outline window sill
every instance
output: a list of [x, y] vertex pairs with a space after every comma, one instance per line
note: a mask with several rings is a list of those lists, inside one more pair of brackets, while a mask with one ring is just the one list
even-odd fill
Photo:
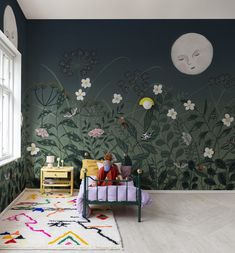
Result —
[[0, 167], [1, 167], [10, 163], [20, 158], [20, 156], [16, 156], [18, 157], [10, 157], [6, 159], [2, 160], [0, 160]]

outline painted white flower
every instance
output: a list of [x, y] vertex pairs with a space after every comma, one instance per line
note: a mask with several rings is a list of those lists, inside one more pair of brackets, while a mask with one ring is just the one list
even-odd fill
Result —
[[160, 84], [158, 85], [154, 85], [153, 93], [155, 94], [155, 95], [163, 93], [162, 92], [162, 85]]
[[192, 100], [188, 100], [187, 103], [184, 103], [185, 109], [186, 110], [194, 110], [195, 104], [190, 101]]
[[224, 119], [223, 117], [222, 121], [224, 124], [224, 126], [225, 124], [228, 128], [234, 120], [234, 119], [232, 116], [231, 118], [229, 114], [225, 114]]
[[177, 112], [173, 109], [175, 108], [172, 108], [168, 110], [167, 116], [170, 117], [175, 120], [177, 115]]
[[31, 143], [31, 146], [29, 147], [27, 147], [27, 151], [30, 151], [31, 156], [32, 155], [36, 155], [40, 150], [40, 149], [36, 147], [35, 143]]
[[121, 94], [115, 94], [117, 93], [113, 94], [113, 96], [112, 103], [116, 103], [119, 104], [121, 102], [122, 98]]
[[204, 157], [212, 158], [212, 157], [214, 153], [213, 149], [211, 148], [206, 147], [204, 153]]
[[75, 93], [77, 97], [77, 100], [82, 100], [80, 101], [84, 100], [84, 96], [87, 94], [81, 90], [83, 89], [80, 89], [76, 92]]
[[87, 79], [82, 79], [81, 82], [83, 83], [80, 85], [84, 88], [90, 88], [91, 86], [90, 78], [85, 78]]
[[188, 133], [182, 132], [182, 138], [185, 144], [188, 146], [191, 144], [192, 140], [192, 136]]

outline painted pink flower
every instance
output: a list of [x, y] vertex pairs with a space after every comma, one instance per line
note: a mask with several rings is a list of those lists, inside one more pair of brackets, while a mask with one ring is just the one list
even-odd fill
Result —
[[46, 129], [42, 128], [39, 128], [35, 129], [35, 131], [37, 136], [42, 136], [40, 137], [45, 138], [49, 137], [49, 135]]
[[103, 135], [104, 132], [105, 131], [99, 128], [96, 128], [92, 130], [88, 133], [89, 136], [94, 137], [101, 137], [99, 136]]

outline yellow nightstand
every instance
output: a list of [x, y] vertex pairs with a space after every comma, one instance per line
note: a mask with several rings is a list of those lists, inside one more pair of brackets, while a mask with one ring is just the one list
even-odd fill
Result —
[[40, 191], [42, 195], [46, 192], [51, 191], [49, 192], [56, 191], [65, 192], [69, 192], [72, 197], [73, 193], [73, 189], [74, 173], [74, 169], [75, 168], [66, 166], [62, 167], [47, 167], [45, 166], [41, 168], [40, 183]]

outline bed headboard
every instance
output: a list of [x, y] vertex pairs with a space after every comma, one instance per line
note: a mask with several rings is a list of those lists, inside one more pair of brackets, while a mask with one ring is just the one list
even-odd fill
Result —
[[86, 168], [87, 170], [87, 175], [90, 176], [97, 176], [98, 172], [98, 169], [97, 162], [104, 162], [100, 160], [86, 159], [84, 159], [82, 162], [82, 167], [80, 173], [80, 179], [83, 179], [84, 178], [84, 174], [83, 169]]

